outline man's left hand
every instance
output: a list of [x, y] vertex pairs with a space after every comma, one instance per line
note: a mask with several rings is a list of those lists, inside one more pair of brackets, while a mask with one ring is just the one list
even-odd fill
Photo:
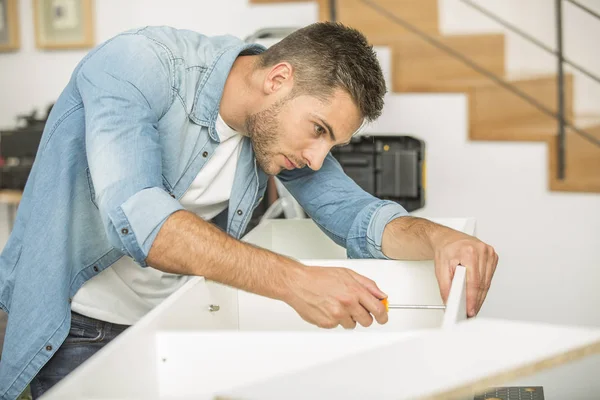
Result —
[[446, 302], [449, 294], [451, 283], [456, 268], [459, 264], [467, 268], [467, 310], [469, 318], [475, 316], [479, 311], [487, 295], [498, 261], [498, 256], [493, 247], [469, 235], [456, 231], [446, 231], [443, 236], [439, 237], [434, 245], [435, 257], [435, 270], [442, 298]]

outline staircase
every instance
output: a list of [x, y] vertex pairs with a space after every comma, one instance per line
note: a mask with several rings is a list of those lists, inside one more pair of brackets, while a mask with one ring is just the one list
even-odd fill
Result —
[[[438, 21], [438, 0], [377, 0], [366, 2], [359, 0], [337, 0], [336, 15], [337, 21], [356, 28], [365, 34], [374, 46], [387, 46], [391, 52], [391, 91], [395, 93], [464, 93], [468, 99], [469, 121], [469, 139], [475, 141], [513, 141], [546, 142], [548, 146], [549, 189], [554, 191], [587, 192], [600, 193], [600, 146], [596, 146], [570, 129], [566, 129], [565, 179], [558, 179], [558, 166], [557, 121], [553, 118], [460, 60], [441, 49], [380, 12], [382, 10], [400, 18], [476, 64], [498, 75], [552, 112], [557, 112], [557, 80], [555, 74], [510, 76], [505, 69], [505, 36], [500, 34], [440, 35]], [[565, 73], [564, 82], [565, 119], [600, 140], [600, 117], [575, 115], [573, 107], [573, 76]], [[315, 0], [319, 9], [319, 19], [323, 21], [330, 18], [329, 0]], [[306, 1], [302, 0], [250, 0], [251, 3], [276, 3]]]

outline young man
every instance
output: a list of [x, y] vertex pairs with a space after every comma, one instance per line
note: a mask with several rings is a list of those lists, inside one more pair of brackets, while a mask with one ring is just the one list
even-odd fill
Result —
[[475, 315], [485, 299], [498, 259], [493, 249], [475, 238], [409, 215], [398, 204], [373, 198], [349, 179], [329, 152], [332, 147], [346, 144], [365, 122], [375, 120], [381, 113], [386, 85], [373, 50], [359, 32], [334, 23], [318, 23], [295, 32], [267, 50], [231, 37], [208, 37], [189, 31], [150, 27], [124, 33], [99, 46], [81, 61], [52, 109], [10, 238], [0, 258], [0, 305], [10, 313], [0, 368], [0, 398], [13, 400], [32, 379], [32, 394], [39, 396], [110, 340], [196, 275], [286, 302], [305, 320], [323, 328], [369, 326], [375, 318], [379, 324], [387, 323], [387, 314], [379, 299], [386, 297], [371, 280], [343, 268], [307, 267], [291, 259], [238, 241], [265, 190], [268, 175], [277, 175], [317, 224], [353, 258], [434, 259], [442, 297], [446, 299], [454, 269], [460, 263], [468, 268], [468, 304], [470, 316]]

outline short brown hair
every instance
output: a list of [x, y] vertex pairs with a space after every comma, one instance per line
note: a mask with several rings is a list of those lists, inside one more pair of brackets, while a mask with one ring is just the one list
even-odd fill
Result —
[[335, 22], [320, 22], [309, 25], [290, 34], [261, 54], [258, 64], [260, 68], [270, 67], [280, 62], [289, 62], [295, 69], [295, 94], [302, 93], [311, 95], [325, 100], [330, 97], [335, 89], [340, 88], [349, 93], [365, 119], [372, 122], [381, 115], [386, 87], [382, 71], [375, 52], [363, 34], [357, 30]]

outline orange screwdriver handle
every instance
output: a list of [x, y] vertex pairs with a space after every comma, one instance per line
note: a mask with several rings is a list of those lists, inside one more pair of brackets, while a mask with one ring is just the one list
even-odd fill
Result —
[[388, 311], [389, 313], [389, 306], [388, 299], [386, 298], [381, 300], [380, 300], [385, 307], [387, 313]]

